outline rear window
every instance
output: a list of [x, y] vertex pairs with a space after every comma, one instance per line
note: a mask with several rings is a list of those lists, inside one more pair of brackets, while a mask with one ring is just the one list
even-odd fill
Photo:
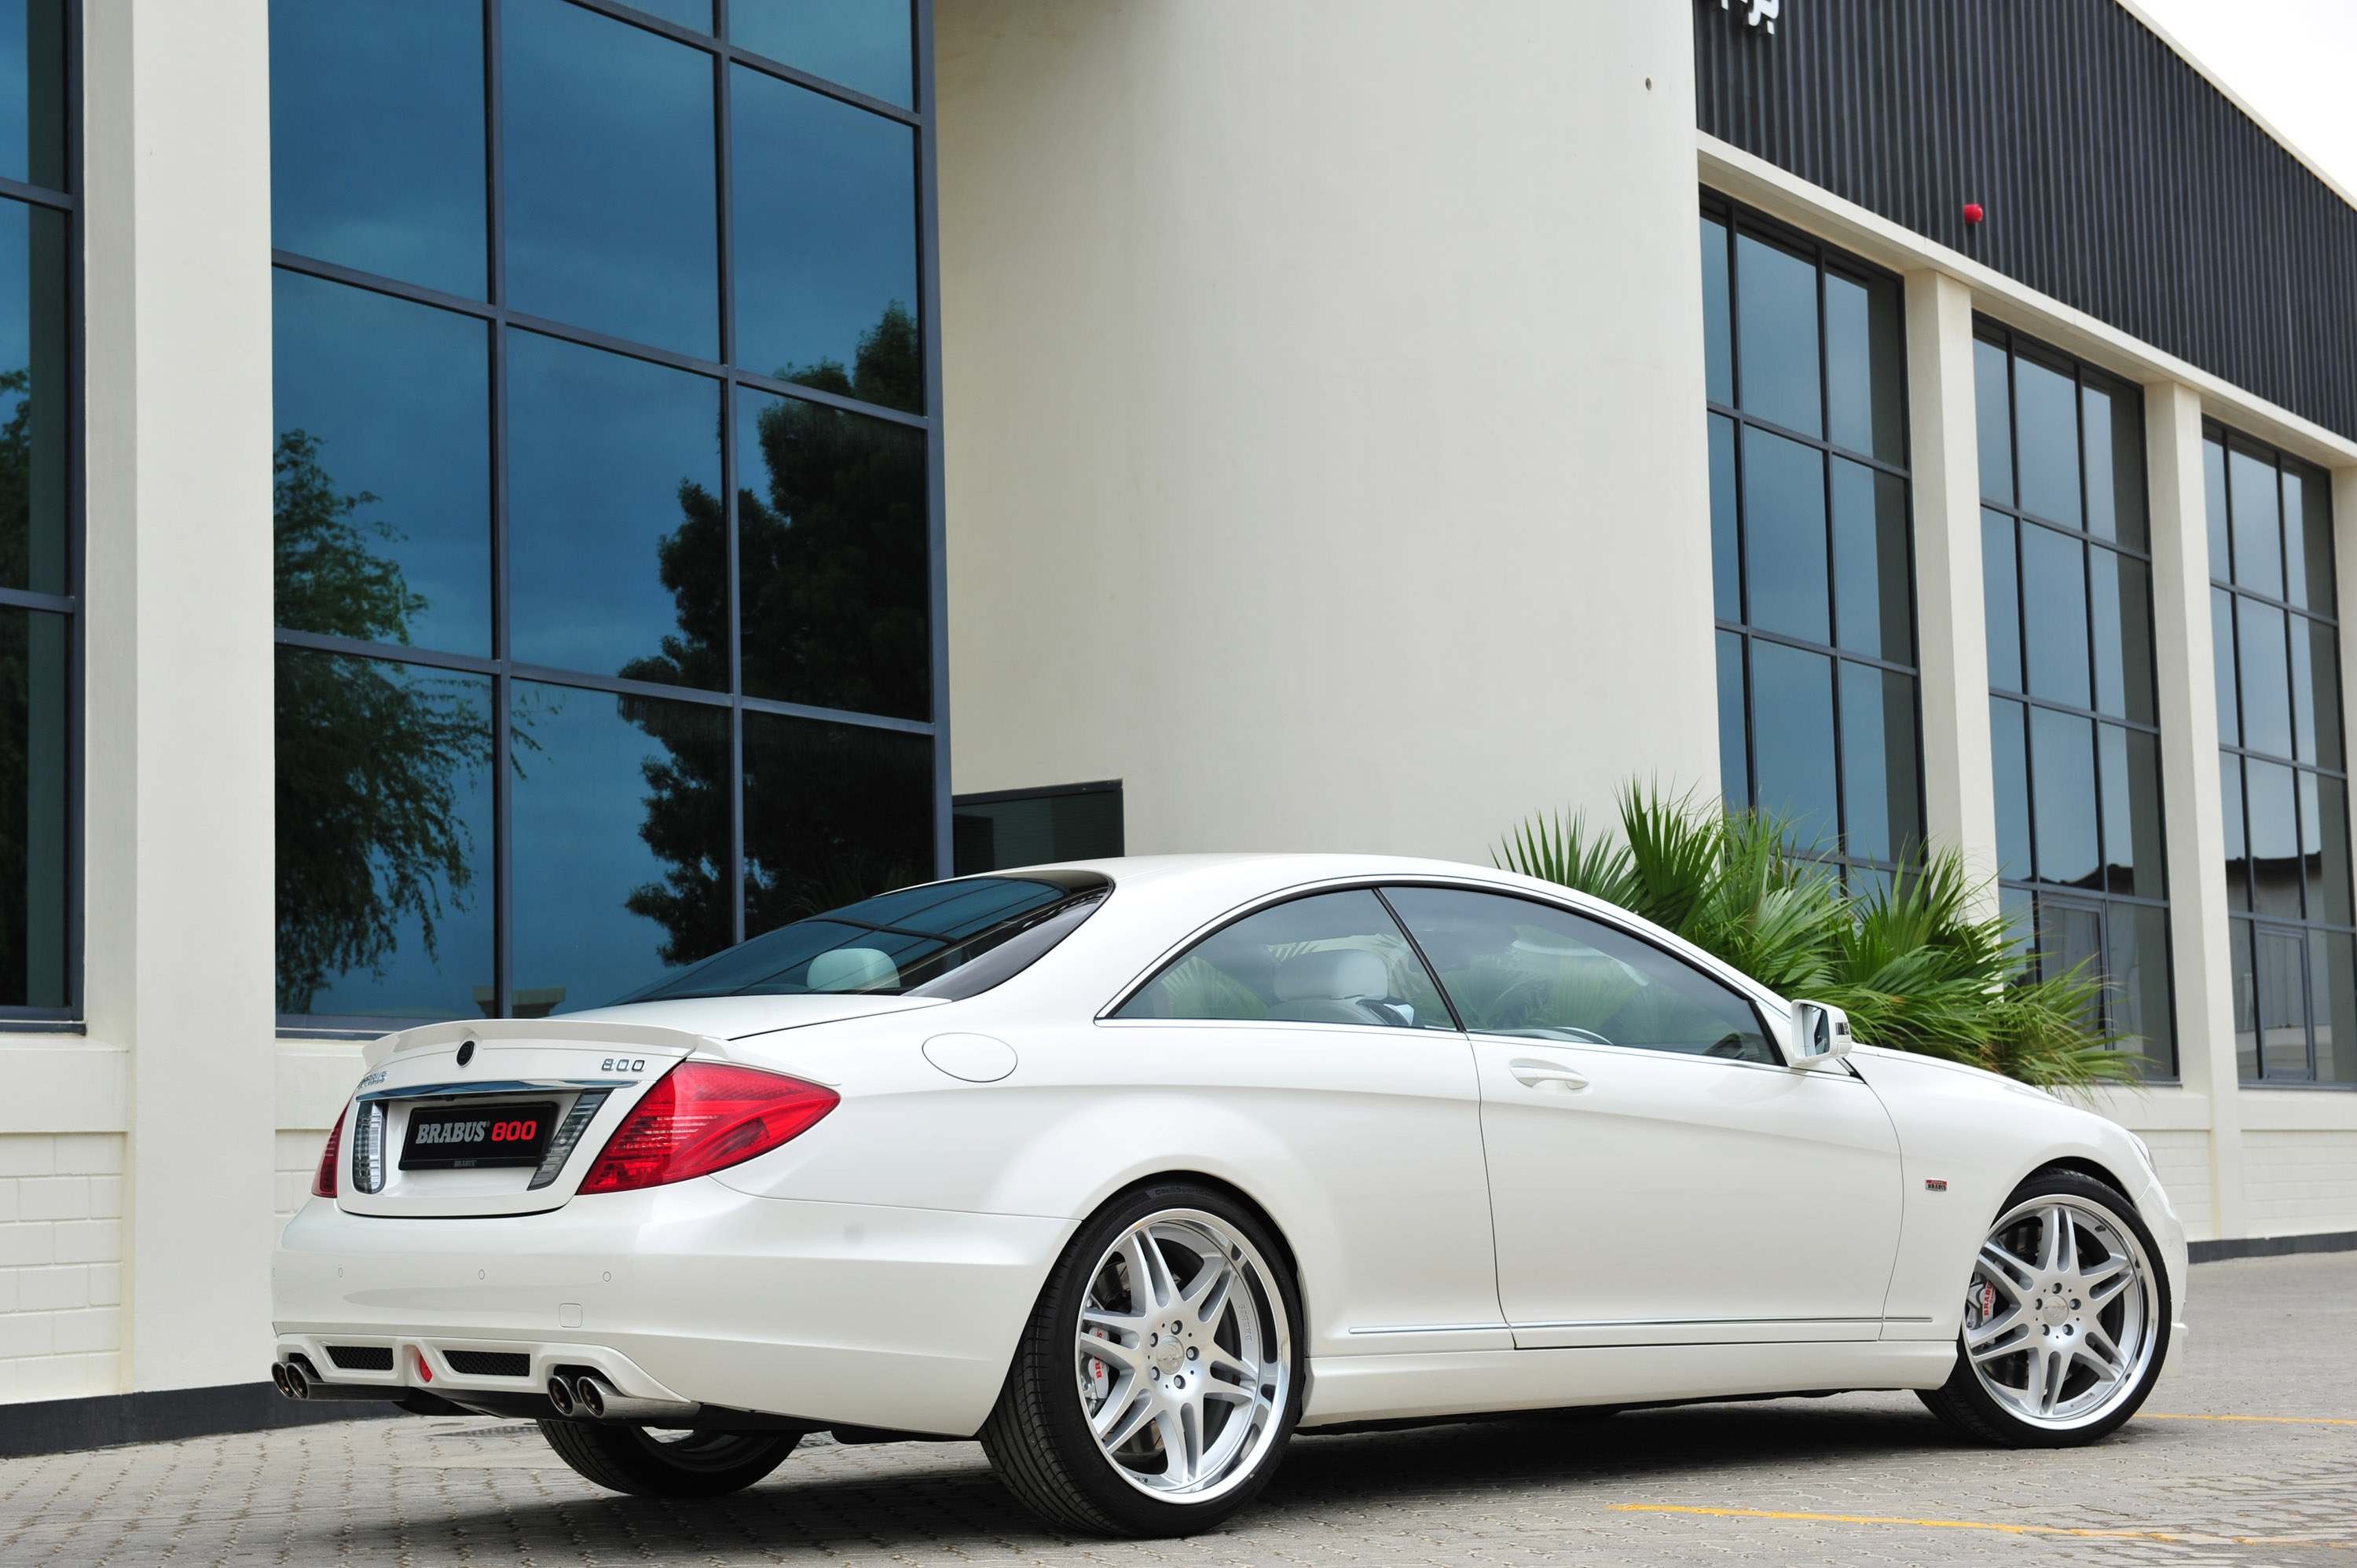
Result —
[[1110, 890], [1110, 880], [1092, 873], [1051, 873], [1016, 877], [971, 877], [898, 890], [769, 931], [621, 999], [632, 1002], [729, 995], [831, 993], [969, 995], [1018, 973], [1092, 914]]

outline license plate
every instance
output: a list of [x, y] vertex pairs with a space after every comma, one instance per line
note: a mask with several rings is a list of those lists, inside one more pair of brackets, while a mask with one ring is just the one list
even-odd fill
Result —
[[535, 1166], [541, 1162], [558, 1114], [554, 1102], [482, 1104], [462, 1108], [414, 1110], [410, 1115], [399, 1167], [404, 1170]]

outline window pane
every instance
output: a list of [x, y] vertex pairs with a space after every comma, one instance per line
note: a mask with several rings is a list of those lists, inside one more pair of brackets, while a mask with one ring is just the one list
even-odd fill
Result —
[[510, 334], [509, 563], [511, 656], [522, 662], [718, 690], [726, 689], [726, 539], [719, 498], [718, 382], [706, 378], [529, 333]]
[[911, 10], [906, 0], [731, 0], [729, 20], [732, 43], [906, 108], [914, 105]]
[[270, 28], [273, 242], [281, 249], [471, 297], [487, 298], [486, 169], [482, 8], [480, 0], [271, 0]]
[[66, 1006], [68, 753], [68, 682], [72, 643], [67, 617], [0, 607], [0, 1005], [55, 1008]]
[[2234, 656], [2235, 643], [2232, 596], [2225, 590], [2213, 587], [2212, 594], [2213, 666], [2220, 742], [2230, 746], [2241, 744], [2241, 725]]
[[1742, 619], [1734, 422], [1715, 414], [1708, 419], [1715, 617], [1721, 621], [1739, 623]]
[[2041, 526], [2024, 524], [2022, 538], [2022, 593], [2029, 690], [2031, 694], [2081, 708], [2091, 705], [2085, 561], [2086, 548], [2078, 539]]
[[2309, 918], [2345, 925], [2357, 923], [2357, 915], [2352, 915], [2347, 790], [2343, 780], [2307, 774], [2315, 783], [2317, 793], [2317, 827], [2311, 843], [2312, 866], [2309, 892]]
[[63, 0], [0, 0], [0, 177], [61, 190], [66, 187], [65, 66], [66, 29]]
[[2006, 691], [2022, 691], [2020, 644], [2019, 600], [2016, 551], [2016, 521], [2006, 515], [1984, 509], [1983, 515], [1985, 620], [1990, 685]]
[[2158, 722], [2147, 567], [2141, 559], [2094, 548], [2088, 553], [2093, 577], [2092, 599], [2094, 618], [2093, 643], [2096, 665], [2097, 707], [2108, 713], [2121, 714], [2141, 724]]
[[1990, 704], [2000, 876], [2025, 880], [2032, 875], [2026, 712], [2022, 703], [1993, 698]]
[[2312, 931], [2309, 934], [2312, 1016], [2315, 1039], [2315, 1076], [2318, 1082], [2357, 1084], [2357, 958], [2352, 958], [2352, 938], [2345, 934]]
[[2015, 359], [2016, 432], [2022, 510], [2076, 528], [2081, 521], [2078, 424], [2076, 413], [2076, 390], [2070, 377], [2018, 355]]
[[2286, 757], [2292, 757], [2291, 708], [2285, 611], [2243, 597], [2236, 602], [2244, 745], [2249, 749]]
[[2301, 933], [2260, 927], [2256, 933], [2257, 961], [2257, 1001], [2263, 1074], [2266, 1079], [2304, 1080], [2311, 1077], [2308, 1047], [2304, 953], [2306, 943]]
[[1720, 763], [1723, 800], [1730, 811], [1748, 808], [1749, 796], [1747, 779], [1749, 761], [1745, 723], [1745, 696], [1742, 655], [1743, 639], [1735, 632], [1718, 631], [1717, 637]]
[[2111, 394], [2093, 385], [2081, 386], [2085, 482], [2086, 528], [2094, 536], [2111, 541], [2119, 539], [2119, 510], [2114, 463], [2114, 403]]
[[67, 215], [10, 200], [0, 200], [0, 586], [61, 595], [69, 592], [70, 389], [70, 332], [66, 306]]
[[294, 629], [486, 656], [491, 652], [490, 424], [488, 327], [478, 319], [281, 270], [274, 274], [274, 414], [277, 431], [277, 625]]
[[1839, 646], [1894, 662], [1912, 662], [1913, 653], [1909, 571], [1905, 483], [1899, 478], [1837, 457], [1832, 461], [1835, 582]]
[[2311, 579], [2309, 557], [2309, 547], [2305, 502], [2305, 485], [2302, 475], [2287, 462], [2280, 474], [2286, 569], [2286, 596], [2295, 607], [2309, 607]]
[[1373, 892], [1356, 890], [1292, 900], [1245, 917], [1196, 945], [1124, 1005], [1118, 1016], [1134, 1018], [1246, 1019], [1454, 1030], [1446, 1006], [1390, 914]]
[[1822, 435], [1816, 267], [1811, 263], [1749, 234], [1738, 238], [1737, 274], [1742, 408], [1760, 417], [1814, 437]]
[[2343, 766], [2342, 723], [2337, 636], [2334, 627], [2311, 620], [2306, 628], [2310, 649], [2309, 664], [2313, 683], [2309, 714], [2316, 735], [2318, 762], [2326, 768], [2339, 768]]
[[2255, 908], [2260, 914], [2298, 919], [2301, 914], [2301, 878], [2293, 769], [2282, 765], [2245, 759], [2245, 799]]
[[1715, 218], [1705, 216], [1700, 219], [1700, 246], [1703, 275], [1706, 338], [1706, 397], [1710, 402], [1733, 405], [1727, 239], [1726, 225]]
[[[2040, 975], [2053, 980], [2074, 974], [2084, 980], [2101, 982], [2105, 978], [2102, 909], [2041, 895], [2037, 903]], [[2101, 1026], [2102, 1017], [2099, 1010], [2088, 1021]]]
[[2256, 1080], [2260, 1069], [2257, 1014], [2257, 983], [2254, 944], [2255, 932], [2251, 921], [2232, 918], [2229, 922], [2235, 1037], [2238, 1075], [2244, 1080]]
[[1904, 463], [1901, 409], [1902, 350], [1899, 284], [1890, 278], [1856, 279], [1829, 269], [1824, 276], [1826, 382], [1830, 440], [1892, 464]]
[[713, 31], [713, 0], [629, 0], [638, 8], [685, 27], [706, 33]]
[[2242, 757], [2232, 754], [2220, 757], [2223, 833], [2228, 905], [2235, 911], [2250, 908], [2250, 883], [2245, 829], [2245, 811]]
[[1751, 624], [1818, 643], [1830, 642], [1824, 461], [1818, 450], [1754, 429], [1743, 433], [1748, 601]]
[[2288, 616], [2290, 663], [2290, 701], [2292, 718], [2294, 755], [2298, 761], [2312, 763], [2317, 761], [2315, 671], [2313, 665], [2314, 646], [2309, 624], [2303, 616]]
[[1618, 1045], [1763, 1063], [1776, 1060], [1752, 1004], [1730, 989], [1657, 948], [1602, 924], [1547, 905], [1509, 897], [1434, 887], [1399, 887], [1385, 892], [1437, 970], [1468, 1029], [1568, 1044]]
[[1852, 857], [1879, 861], [1905, 860], [1919, 845], [1915, 682], [1908, 676], [1846, 661], [1841, 664], [1845, 829], [1844, 852]]
[[2159, 792], [2159, 760], [2157, 736], [2105, 724], [2099, 726], [2107, 884], [2112, 892], [2158, 899], [2166, 897]]
[[909, 127], [740, 66], [732, 77], [736, 361], [753, 370], [900, 409], [922, 410], [922, 357], [915, 312], [918, 296], [914, 132]]
[[1830, 843], [1838, 832], [1831, 659], [1757, 639], [1752, 645], [1754, 765], [1759, 809], [1785, 822], [1794, 842], [1803, 846]]
[[723, 706], [651, 700], [518, 681], [510, 721], [517, 761], [512, 788], [512, 916], [515, 1010], [525, 1017], [596, 1007], [726, 946], [730, 940], [728, 713]]
[[1976, 339], [1974, 346], [1978, 453], [1981, 495], [2006, 505], [2013, 502], [2012, 450], [2007, 378], [2008, 354], [1999, 346]]
[[2045, 882], [2086, 886], [2097, 886], [2099, 863], [2093, 732], [2088, 719], [2043, 708], [2030, 709], [2031, 756], [2038, 879]]
[[346, 658], [282, 646], [276, 650], [275, 733], [276, 794], [277, 1010], [286, 1015], [395, 1020], [481, 1015], [493, 1001], [492, 682], [482, 677], [384, 660]]
[[710, 359], [717, 356], [717, 274], [713, 75], [709, 55], [559, 0], [502, 0], [508, 278], [509, 303], [518, 310]]
[[2107, 910], [2107, 951], [2104, 967], [2113, 990], [2109, 998], [2112, 1032], [2126, 1037], [2122, 1048], [2139, 1051], [2147, 1059], [2148, 1075], [2172, 1077], [2178, 1071], [2170, 997], [2167, 910], [2148, 906], [2114, 902]]
[[2227, 499], [2225, 452], [2223, 446], [2215, 439], [2205, 439], [2203, 446], [2206, 514], [2208, 526], [2210, 566], [2212, 578], [2220, 582], [2233, 581], [2230, 540], [2230, 513]]
[[2278, 599], [2284, 595], [2281, 532], [2276, 470], [2270, 463], [2238, 449], [2229, 454], [2235, 584]]
[[742, 679], [748, 695], [917, 719], [931, 717], [930, 591], [924, 433], [909, 427], [790, 399], [764, 397], [740, 388], [737, 417]]
[[2284, 471], [2288, 529], [2293, 516], [2300, 519], [2307, 586], [2301, 601], [2324, 617], [2338, 615], [2330, 477], [2313, 471], [2304, 474], [2287, 464]]
[[932, 741], [925, 736], [748, 712], [744, 716], [745, 929], [748, 936], [893, 888], [930, 881], [935, 875]]

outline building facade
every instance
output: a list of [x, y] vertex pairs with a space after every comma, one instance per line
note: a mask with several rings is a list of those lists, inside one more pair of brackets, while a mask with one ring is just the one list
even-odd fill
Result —
[[0, 1450], [280, 1419], [266, 1384], [268, 1256], [372, 1034], [432, 1016], [543, 1016], [604, 1004], [748, 934], [891, 884], [1044, 857], [1213, 849], [1369, 850], [1477, 860], [1534, 811], [1604, 809], [1632, 777], [1781, 813], [1855, 886], [1953, 844], [2052, 965], [2106, 974], [2106, 1021], [2145, 1065], [2103, 1108], [2146, 1136], [2193, 1236], [2218, 1244], [2357, 1234], [2357, 972], [2338, 603], [2357, 566], [2357, 206], [2117, 0], [1957, 8], [1924, 0], [1489, 5], [900, 0], [27, 0], [1, 10], [0, 446]]

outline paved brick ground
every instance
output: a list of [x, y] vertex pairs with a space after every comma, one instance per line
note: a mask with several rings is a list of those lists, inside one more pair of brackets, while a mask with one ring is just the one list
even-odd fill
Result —
[[1714, 1563], [2323, 1564], [2357, 1568], [2357, 1254], [2213, 1263], [2195, 1270], [2191, 1341], [2150, 1405], [2155, 1413], [2098, 1447], [2055, 1454], [1996, 1453], [1959, 1446], [1907, 1396], [1862, 1396], [1639, 1412], [1585, 1425], [1508, 1420], [1404, 1433], [1301, 1439], [1262, 1503], [1225, 1531], [1185, 1541], [1108, 1542], [1052, 1536], [1010, 1505], [973, 1444], [843, 1447], [814, 1439], [760, 1487], [715, 1504], [661, 1503], [602, 1494], [561, 1466], [529, 1425], [477, 1420], [361, 1423], [0, 1462], [0, 1561], [12, 1568], [287, 1563], [376, 1565], [739, 1564], [825, 1561], [905, 1563], [1464, 1564]]

